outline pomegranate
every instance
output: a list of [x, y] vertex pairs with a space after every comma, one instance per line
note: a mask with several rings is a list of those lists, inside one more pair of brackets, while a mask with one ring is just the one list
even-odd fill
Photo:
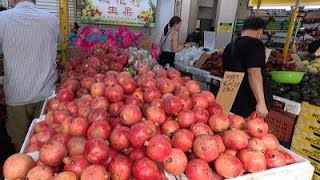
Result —
[[137, 180], [158, 179], [159, 175], [158, 169], [156, 163], [153, 161], [146, 157], [142, 157], [134, 162], [132, 172], [133, 170], [133, 176], [135, 180]]
[[78, 180], [78, 178], [76, 174], [72, 172], [62, 172], [53, 177], [53, 180]]
[[130, 153], [130, 158], [135, 161], [136, 160], [140, 158], [145, 156], [146, 154], [146, 148], [144, 147], [140, 147], [142, 148], [134, 148]]
[[221, 137], [222, 136], [216, 135], [212, 136], [215, 138], [218, 143], [219, 151], [221, 153], [225, 152], [226, 148], [224, 143]]
[[92, 110], [88, 116], [88, 119], [89, 123], [92, 123], [96, 121], [104, 121], [108, 120], [108, 118], [109, 114], [104, 109], [98, 108], [100, 109], [96, 109]]
[[194, 95], [193, 93], [191, 100], [192, 98], [193, 107], [198, 107], [206, 109], [208, 106], [209, 105], [207, 100], [205, 96], [203, 94], [199, 93], [195, 93]]
[[69, 125], [69, 131], [70, 135], [75, 136], [82, 136], [86, 135], [86, 132], [88, 128], [89, 124], [86, 119], [79, 117], [78, 118], [74, 118]]
[[264, 153], [266, 149], [266, 147], [263, 141], [257, 138], [250, 138], [249, 140], [247, 149], [255, 151], [258, 151]]
[[83, 79], [80, 81], [80, 86], [83, 88], [90, 90], [91, 86], [97, 81], [93, 78], [91, 77], [87, 77]]
[[258, 151], [254, 151], [246, 149], [242, 150], [241, 150], [238, 155], [239, 158], [242, 163], [244, 170], [248, 172], [259, 172], [265, 170], [267, 165], [266, 164], [266, 159], [264, 156], [264, 154]]
[[164, 98], [161, 105], [164, 110], [167, 114], [170, 114], [175, 115], [179, 113], [179, 112], [182, 108], [181, 102], [179, 98], [180, 97], [173, 96], [169, 96], [165, 98]]
[[235, 150], [240, 150], [246, 148], [248, 145], [248, 138], [247, 134], [243, 131], [239, 130], [229, 130], [225, 132], [223, 136], [223, 142], [224, 142], [226, 147]]
[[180, 70], [179, 72], [178, 70], [173, 68], [169, 68], [167, 71], [167, 74], [170, 79], [182, 77], [181, 76]]
[[152, 89], [156, 88], [156, 84], [157, 84], [155, 79], [153, 77], [150, 77], [146, 78], [143, 82], [142, 80], [141, 87], [144, 88], [154, 88]]
[[34, 132], [37, 133], [48, 130], [49, 128], [46, 123], [47, 122], [43, 121], [41, 122], [40, 122], [36, 124], [35, 123]]
[[93, 99], [91, 95], [87, 94], [86, 94], [82, 96], [81, 95], [79, 102], [79, 104], [84, 106], [88, 106], [92, 103]]
[[78, 107], [76, 103], [72, 101], [70, 103], [69, 101], [66, 105], [66, 109], [73, 117], [77, 116], [78, 111]]
[[17, 153], [12, 155], [4, 162], [3, 169], [3, 175], [7, 180], [20, 179], [25, 179], [26, 176], [29, 170], [33, 168], [35, 165], [35, 163], [31, 156], [27, 155], [28, 154]]
[[90, 107], [86, 106], [80, 106], [78, 112], [77, 116], [83, 118], [87, 119], [90, 113], [91, 112]]
[[118, 127], [111, 131], [109, 140], [112, 147], [117, 150], [120, 151], [124, 150], [130, 147], [130, 145], [131, 145], [128, 137], [129, 131], [130, 130], [126, 127]]
[[90, 164], [84, 155], [76, 155], [78, 156], [70, 157], [65, 157], [63, 160], [64, 164], [64, 171], [69, 171], [74, 173], [80, 176], [82, 171], [88, 166], [90, 165]]
[[81, 174], [81, 180], [106, 180], [110, 179], [110, 176], [105, 167], [101, 165], [94, 164], [85, 168]]
[[48, 102], [48, 109], [49, 111], [53, 111], [57, 110], [58, 106], [59, 106], [60, 102], [57, 98], [58, 97], [53, 97], [55, 98], [51, 98]]
[[107, 140], [109, 136], [111, 131], [111, 127], [108, 121], [102, 120], [97, 120], [99, 121], [94, 121], [90, 126], [87, 131], [87, 135], [88, 139], [95, 139], [99, 138], [102, 139]]
[[171, 154], [167, 160], [163, 162], [164, 168], [166, 171], [173, 175], [179, 175], [183, 173], [185, 171], [187, 164], [188, 161], [186, 156], [182, 150], [176, 148], [172, 148]]
[[243, 117], [236, 115], [230, 115], [228, 116], [230, 120], [230, 125], [231, 129], [235, 129], [244, 130], [245, 128], [245, 121]]
[[60, 124], [64, 121], [65, 118], [69, 116], [69, 113], [67, 111], [63, 110], [57, 110], [53, 112], [53, 114], [54, 122]]
[[178, 124], [179, 122], [180, 127], [185, 128], [190, 128], [191, 125], [195, 123], [195, 115], [192, 111], [188, 110], [190, 111], [181, 110], [178, 114], [177, 118]]
[[176, 86], [174, 93], [174, 95], [184, 97], [189, 97], [190, 95], [190, 93], [187, 87], [183, 86]]
[[288, 153], [288, 152], [281, 150], [279, 151], [284, 155], [286, 163], [287, 164], [291, 164], [296, 163], [296, 161], [293, 156]]
[[153, 137], [152, 137], [150, 141], [147, 144], [147, 150], [146, 152], [149, 157], [153, 160], [157, 162], [164, 162], [169, 156], [171, 152], [172, 148], [170, 139], [167, 136], [163, 135], [157, 135]]
[[117, 82], [116, 78], [112, 78], [106, 77], [103, 81], [103, 82], [106, 86], [107, 87], [111, 85], [113, 85], [118, 84], [118, 80]]
[[180, 128], [179, 123], [177, 121], [173, 120], [167, 120], [162, 124], [161, 129], [162, 134], [164, 134], [171, 138], [175, 132], [177, 132]]
[[48, 142], [51, 138], [52, 140], [52, 137], [56, 134], [54, 130], [48, 129], [48, 130], [41, 132], [38, 133], [37, 138], [37, 142], [39, 142], [41, 144]]
[[112, 179], [130, 180], [132, 173], [132, 169], [133, 163], [131, 159], [129, 157], [122, 155], [119, 154], [112, 160], [108, 168], [111, 178]]
[[144, 120], [141, 122], [144, 123], [148, 129], [150, 134], [151, 134], [151, 136], [157, 135], [156, 134], [161, 132], [159, 127], [156, 127], [156, 126], [152, 121]]
[[104, 164], [108, 158], [109, 148], [109, 143], [102, 139], [91, 139], [90, 141], [89, 139], [85, 145], [85, 150], [84, 148], [85, 155], [88, 160], [90, 163], [99, 164]]
[[145, 102], [150, 103], [155, 99], [159, 99], [161, 96], [161, 91], [160, 93], [159, 89], [155, 88], [145, 88], [145, 91], [143, 93], [143, 97]]
[[211, 180], [212, 178], [212, 171], [208, 164], [205, 160], [199, 159], [193, 159], [189, 161], [187, 165], [186, 170], [185, 172], [188, 179], [189, 180]]
[[140, 107], [141, 105], [142, 107], [142, 102], [138, 97], [134, 96], [126, 96], [125, 99], [125, 104], [128, 105], [136, 105]]
[[207, 122], [209, 118], [209, 112], [205, 109], [197, 107], [192, 110], [192, 111], [195, 115], [195, 121], [198, 122], [207, 123]]
[[58, 141], [49, 141], [49, 142], [45, 144], [40, 148], [39, 155], [39, 159], [45, 164], [51, 167], [56, 167], [62, 164], [63, 160], [63, 159], [67, 154], [67, 149], [65, 145]]
[[143, 90], [141, 88], [137, 88], [136, 90], [132, 95], [132, 96], [137, 98], [142, 102], [144, 102], [143, 94]]
[[201, 89], [200, 85], [195, 81], [193, 80], [189, 80], [191, 81], [188, 81], [185, 85], [188, 90], [191, 94], [199, 93]]
[[162, 99], [154, 99], [150, 104], [150, 106], [154, 106], [161, 107]]
[[235, 156], [237, 156], [238, 152], [238, 151], [232, 149], [228, 149], [223, 153], [229, 154]]
[[126, 126], [121, 122], [120, 118], [111, 118], [109, 121], [112, 128], [113, 129], [119, 126]]
[[118, 74], [116, 78], [117, 80], [120, 84], [124, 82], [129, 79], [131, 79], [131, 76], [129, 72], [124, 71], [119, 73]]
[[135, 91], [137, 87], [137, 83], [133, 80], [131, 79], [127, 79], [122, 82], [120, 84], [123, 89], [125, 94], [128, 95], [132, 95]]
[[274, 150], [278, 149], [280, 145], [278, 140], [275, 135], [274, 135], [270, 133], [262, 135], [261, 139], [263, 143], [265, 146], [266, 150]]
[[109, 103], [106, 98], [102, 97], [97, 97], [93, 99], [91, 103], [91, 108], [92, 110], [97, 109], [103, 109], [107, 111], [109, 107]]
[[232, 178], [241, 175], [242, 171], [242, 164], [240, 160], [235, 156], [227, 154], [221, 154], [216, 160], [214, 163], [215, 168], [217, 173], [221, 176], [225, 178]]
[[121, 122], [126, 125], [129, 126], [130, 126], [140, 121], [141, 121], [142, 117], [142, 113], [140, 109], [137, 105], [125, 105], [121, 111], [120, 114]]
[[212, 176], [211, 180], [222, 180], [225, 178], [223, 178], [215, 172], [213, 170], [212, 172]]
[[109, 86], [106, 89], [105, 94], [105, 98], [106, 98], [110, 101], [114, 103], [114, 102], [118, 102], [121, 101], [124, 95], [124, 92], [121, 86], [117, 84], [113, 84]]
[[196, 137], [200, 135], [206, 134], [209, 135], [213, 135], [213, 133], [209, 126], [207, 124], [200, 122], [196, 122], [198, 123], [193, 124], [190, 129], [190, 130], [193, 134], [195, 138]]
[[58, 141], [64, 144], [67, 144], [70, 138], [69, 134], [65, 134], [60, 133], [56, 134], [52, 137], [52, 140]]
[[219, 114], [213, 115], [209, 118], [208, 123], [211, 129], [215, 132], [222, 132], [228, 130], [230, 126], [230, 122], [229, 117], [222, 113]]
[[95, 77], [96, 81], [99, 82], [103, 82], [104, 78], [105, 80], [105, 75], [100, 73], [98, 74], [96, 74]]
[[284, 155], [278, 150], [275, 150], [267, 149], [264, 155], [265, 155], [266, 160], [267, 168], [273, 168], [280, 167], [286, 165], [286, 159]]
[[208, 105], [207, 110], [211, 116], [214, 115], [222, 113], [222, 111], [223, 111], [221, 106], [220, 105], [216, 103], [213, 103]]
[[71, 116], [67, 116], [69, 117], [65, 118], [61, 125], [60, 124], [59, 132], [63, 134], [69, 134], [69, 128], [70, 124], [73, 119], [73, 117]]
[[45, 117], [45, 123], [48, 125], [50, 125], [54, 123], [53, 111], [52, 113], [52, 111], [48, 111]]
[[192, 101], [190, 97], [185, 95], [178, 95], [177, 97], [181, 98], [180, 99], [181, 104], [182, 108], [182, 110], [191, 110], [193, 106]]
[[145, 111], [145, 117], [146, 119], [151, 121], [155, 123], [155, 125], [159, 125], [163, 124], [166, 119], [166, 115], [164, 110], [160, 107], [154, 106], [148, 106]]
[[67, 145], [68, 153], [69, 151], [69, 156], [73, 157], [74, 156], [84, 154], [84, 148], [87, 141], [88, 140], [84, 137], [79, 137], [75, 136], [73, 137], [68, 141]]
[[67, 101], [72, 101], [74, 98], [74, 94], [71, 90], [67, 89], [62, 89], [58, 91], [57, 96], [57, 97], [60, 102]]
[[41, 146], [37, 143], [32, 143], [34, 144], [31, 144], [25, 149], [24, 153], [30, 153], [34, 152], [39, 151], [40, 147]]
[[118, 153], [115, 149], [111, 148], [109, 148], [108, 158], [106, 162], [105, 161], [104, 165], [106, 168], [107, 170], [109, 166], [112, 161], [118, 154]]
[[174, 133], [174, 134], [172, 138], [172, 145], [174, 148], [178, 148], [182, 150], [183, 152], [187, 152], [187, 151], [191, 150], [193, 144], [194, 136], [191, 132], [185, 129], [181, 129]]
[[89, 94], [89, 90], [88, 89], [80, 88], [81, 89], [77, 90], [76, 95], [77, 98], [79, 98], [85, 95], [88, 95]]
[[51, 180], [53, 178], [54, 174], [54, 173], [53, 169], [47, 166], [43, 165], [38, 165], [34, 167], [28, 172], [28, 173], [26, 177], [27, 180]]
[[215, 102], [215, 96], [209, 91], [202, 91], [201, 93], [206, 99], [209, 104], [211, 104]]
[[74, 92], [78, 90], [76, 89], [78, 89], [80, 84], [79, 83], [77, 80], [72, 79], [68, 79], [64, 81], [62, 85], [62, 87], [70, 90]]
[[247, 131], [247, 132], [250, 136], [255, 137], [261, 139], [262, 136], [268, 133], [268, 124], [262, 121], [258, 120], [248, 120], [246, 125]]
[[109, 108], [109, 112], [112, 117], [118, 117], [120, 113], [121, 109], [124, 105], [125, 104], [121, 101], [118, 102], [110, 104]]
[[216, 138], [210, 135], [201, 135], [197, 137], [196, 138], [193, 144], [193, 151], [197, 156], [198, 157], [209, 162], [214, 161], [219, 155], [219, 144], [216, 139]]
[[104, 96], [105, 92], [105, 84], [101, 82], [97, 82], [97, 83], [92, 84], [91, 89], [90, 87], [91, 94], [93, 98], [101, 96]]
[[175, 85], [173, 81], [168, 79], [163, 79], [160, 81], [159, 82], [157, 86], [160, 90], [162, 94], [169, 93], [173, 92], [175, 88]]

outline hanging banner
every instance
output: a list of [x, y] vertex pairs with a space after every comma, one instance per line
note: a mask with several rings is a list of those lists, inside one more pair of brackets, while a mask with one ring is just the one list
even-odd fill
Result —
[[121, 25], [130, 26], [145, 27], [155, 27], [155, 20], [157, 0], [82, 0], [81, 22], [87, 24], [98, 24]]
[[[264, 6], [282, 6], [280, 5], [287, 6], [291, 6], [295, 5], [296, 1], [297, 0], [262, 0], [261, 5]], [[301, 0], [301, 5], [313, 5], [320, 4], [320, 0]], [[258, 0], [249, 0], [249, 6], [257, 6]]]

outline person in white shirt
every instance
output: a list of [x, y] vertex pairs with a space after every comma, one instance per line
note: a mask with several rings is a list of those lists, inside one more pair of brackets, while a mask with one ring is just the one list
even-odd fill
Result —
[[22, 145], [29, 126], [32, 120], [39, 117], [44, 100], [50, 96], [55, 91], [55, 83], [58, 77], [56, 66], [56, 57], [57, 49], [60, 33], [59, 23], [57, 17], [44, 10], [39, 9], [35, 7], [35, 1], [31, 0], [11, 0], [11, 3], [14, 8], [0, 12], [0, 53], [2, 52], [4, 56], [4, 87], [7, 112], [7, 116], [6, 129], [17, 152]]

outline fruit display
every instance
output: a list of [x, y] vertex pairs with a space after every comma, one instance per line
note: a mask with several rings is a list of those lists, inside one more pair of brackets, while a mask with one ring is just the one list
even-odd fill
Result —
[[316, 59], [311, 61], [307, 60], [304, 60], [303, 63], [304, 66], [307, 73], [308, 72], [314, 74], [319, 74], [320, 70], [320, 58], [318, 58]]
[[292, 58], [291, 57], [291, 52], [288, 53], [288, 58], [286, 63], [284, 63], [284, 57], [281, 51], [277, 49], [274, 49], [272, 50], [267, 63], [268, 67], [267, 68], [268, 72], [275, 71], [298, 71], [298, 68], [296, 64], [294, 63]]
[[137, 73], [134, 77], [128, 72], [110, 68], [102, 68], [104, 64], [101, 60], [118, 57], [120, 60], [124, 54], [109, 47], [107, 56], [99, 50], [95, 55], [84, 58], [72, 58], [64, 67], [56, 95], [48, 101], [48, 110], [43, 121], [36, 124], [24, 153], [39, 152], [39, 158], [35, 161], [27, 154], [15, 154], [8, 158], [4, 164], [3, 173], [6, 179], [65, 179], [134, 179], [138, 180], [153, 179], [166, 179], [165, 172], [174, 175], [185, 174], [189, 180], [202, 179], [219, 179], [236, 177], [247, 173], [260, 172], [267, 169], [279, 167], [294, 163], [294, 158], [286, 152], [279, 149], [279, 142], [275, 136], [268, 133], [268, 126], [263, 119], [253, 114], [245, 120], [242, 116], [224, 114], [221, 107], [215, 101], [215, 96], [207, 91], [201, 91], [199, 84], [188, 77], [182, 77], [178, 70], [171, 68], [167, 70], [156, 67], [151, 69], [146, 66], [137, 67]]
[[271, 82], [271, 86], [273, 94], [296, 102], [300, 102], [305, 101], [317, 106], [320, 106], [320, 87], [319, 85], [320, 77], [319, 75], [315, 75], [308, 73], [310, 74], [305, 74], [303, 79], [299, 84], [295, 85], [283, 84], [279, 84], [275, 82]]
[[83, 8], [81, 12], [81, 16], [96, 17], [100, 17], [102, 15], [102, 11], [97, 7], [93, 4], [92, 0], [85, 0], [81, 2], [83, 3], [82, 4]]
[[211, 55], [201, 67], [201, 69], [208, 71], [215, 76], [219, 77], [223, 77], [223, 70], [222, 66], [223, 62], [222, 55], [223, 52], [216, 52], [212, 54]]

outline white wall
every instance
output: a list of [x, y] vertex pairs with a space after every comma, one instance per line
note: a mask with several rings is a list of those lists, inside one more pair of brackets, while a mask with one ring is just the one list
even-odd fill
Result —
[[189, 19], [191, 4], [191, 0], [183, 0], [182, 2], [182, 6], [181, 15], [182, 23], [179, 35], [179, 39], [180, 43], [186, 42], [184, 41], [186, 40], [188, 33], [188, 29]]

